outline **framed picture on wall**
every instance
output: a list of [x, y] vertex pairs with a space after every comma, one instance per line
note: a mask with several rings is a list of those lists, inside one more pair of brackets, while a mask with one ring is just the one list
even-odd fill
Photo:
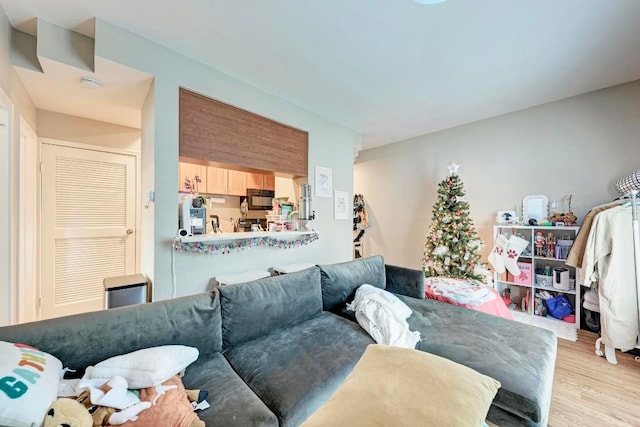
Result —
[[518, 220], [517, 215], [515, 211], [510, 210], [508, 211], [498, 211], [496, 218], [496, 223], [501, 224], [513, 224], [517, 223]]
[[335, 204], [335, 211], [334, 213], [335, 219], [349, 219], [349, 193], [344, 191], [335, 191], [334, 206]]
[[320, 166], [315, 166], [315, 197], [332, 197], [332, 169]]

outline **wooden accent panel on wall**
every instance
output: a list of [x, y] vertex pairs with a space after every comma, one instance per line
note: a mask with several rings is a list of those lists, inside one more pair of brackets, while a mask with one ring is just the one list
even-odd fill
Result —
[[267, 118], [195, 93], [181, 88], [180, 93], [179, 120], [180, 128], [179, 155], [183, 156], [243, 167], [289, 174], [295, 177], [307, 176], [308, 132], [279, 123]]

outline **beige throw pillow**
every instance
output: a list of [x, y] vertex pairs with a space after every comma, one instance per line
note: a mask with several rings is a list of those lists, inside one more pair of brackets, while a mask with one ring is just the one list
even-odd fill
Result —
[[367, 349], [350, 374], [325, 404], [321, 407], [304, 422], [302, 427], [328, 426], [373, 427], [378, 426], [411, 427], [423, 425], [446, 427], [481, 426], [500, 385], [498, 381], [469, 368], [441, 357], [417, 350], [372, 344]]

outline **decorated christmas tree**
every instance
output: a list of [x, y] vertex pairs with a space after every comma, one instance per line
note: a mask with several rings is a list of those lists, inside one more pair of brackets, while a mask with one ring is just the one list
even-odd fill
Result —
[[449, 175], [438, 186], [438, 198], [433, 208], [432, 222], [426, 237], [423, 265], [423, 269], [426, 277], [435, 276], [469, 279], [474, 279], [486, 282], [490, 279], [490, 273], [484, 264], [480, 262], [482, 242], [469, 215], [469, 205], [465, 198], [465, 192], [463, 183], [457, 173], [459, 166], [454, 163], [449, 167]]

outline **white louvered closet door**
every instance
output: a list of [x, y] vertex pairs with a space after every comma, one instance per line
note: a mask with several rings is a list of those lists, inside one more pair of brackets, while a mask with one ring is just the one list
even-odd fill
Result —
[[132, 156], [47, 144], [42, 144], [42, 219], [41, 308], [40, 313], [41, 319], [104, 309], [104, 278], [135, 273], [136, 257], [135, 221], [136, 159]]

